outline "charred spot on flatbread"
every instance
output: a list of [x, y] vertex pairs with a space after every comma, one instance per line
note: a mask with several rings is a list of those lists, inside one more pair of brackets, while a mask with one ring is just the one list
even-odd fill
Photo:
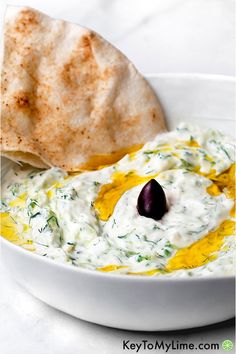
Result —
[[12, 159], [30, 163], [35, 166], [56, 166], [68, 171], [78, 171], [95, 156], [102, 154], [112, 154], [146, 142], [165, 129], [164, 119], [158, 99], [149, 85], [124, 55], [96, 33], [81, 26], [64, 21], [53, 19], [33, 9], [9, 6], [7, 10], [5, 21], [3, 62], [1, 78], [2, 88], [2, 110], [1, 118], [2, 154]]

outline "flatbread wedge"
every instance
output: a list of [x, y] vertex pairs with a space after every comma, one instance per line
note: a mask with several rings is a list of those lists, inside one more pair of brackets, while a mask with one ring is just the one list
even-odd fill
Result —
[[11, 159], [26, 162], [34, 166], [44, 168], [50, 166], [56, 166], [68, 171], [76, 171], [91, 166], [96, 169], [96, 161], [101, 161], [100, 157], [111, 155], [122, 157], [123, 152], [130, 151], [153, 138], [156, 134], [165, 130], [163, 114], [157, 98], [152, 89], [146, 81], [137, 71], [129, 60], [118, 50], [93, 31], [72, 23], [51, 18], [46, 15], [28, 7], [15, 7], [9, 6], [6, 13], [4, 31], [4, 46], [1, 81], [1, 153]]

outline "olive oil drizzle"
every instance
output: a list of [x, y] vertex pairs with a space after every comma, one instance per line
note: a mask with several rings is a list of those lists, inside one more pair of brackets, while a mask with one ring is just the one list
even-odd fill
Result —
[[[174, 256], [169, 260], [164, 271], [169, 272], [175, 271], [181, 269], [190, 269], [202, 266], [217, 258], [217, 253], [222, 248], [225, 236], [232, 236], [235, 232], [235, 222], [231, 220], [224, 220], [216, 230], [212, 231], [198, 241], [188, 247], [178, 250]], [[94, 205], [99, 217], [103, 221], [107, 221], [114, 211], [115, 206], [122, 195], [131, 188], [155, 178], [158, 174], [146, 176], [140, 176], [133, 171], [127, 173], [118, 171], [111, 176], [111, 183], [103, 185], [101, 187]], [[231, 199], [235, 198], [235, 163], [230, 168], [217, 175], [216, 171], [212, 169], [210, 173], [207, 174], [200, 172], [200, 167], [194, 167], [192, 171], [211, 180], [212, 184], [205, 189], [210, 195], [215, 196], [225, 193], [226, 196]], [[8, 212], [1, 213], [1, 235], [10, 241], [24, 247], [33, 250], [32, 241], [24, 239], [18, 231], [17, 225]], [[96, 170], [113, 164], [122, 158], [125, 154], [129, 153], [132, 159], [135, 157], [136, 151], [140, 149], [143, 145], [138, 145], [127, 149], [123, 149], [114, 154], [97, 155], [83, 168], [86, 170]], [[10, 207], [22, 207], [26, 199], [26, 192], [9, 203]], [[113, 265], [98, 268], [97, 269], [105, 272], [116, 271], [123, 268], [129, 267], [125, 265]], [[142, 272], [134, 273], [129, 271], [128, 274], [147, 275], [155, 275], [164, 270], [152, 269]], [[200, 147], [197, 142], [192, 141], [186, 145], [195, 150]], [[230, 216], [235, 217], [235, 205], [230, 212]], [[54, 190], [50, 188], [47, 193], [49, 199]], [[176, 149], [182, 149], [184, 146], [179, 145]], [[23, 235], [26, 228], [23, 224]], [[60, 186], [54, 185], [55, 189]], [[166, 145], [166, 149], [170, 150]]]
[[[169, 261], [163, 272], [169, 272], [181, 269], [190, 269], [202, 266], [217, 258], [217, 252], [219, 252], [223, 245], [225, 236], [235, 236], [235, 222], [231, 220], [225, 220], [217, 229], [209, 233], [201, 239], [190, 246], [179, 250]], [[135, 172], [126, 175], [116, 171], [112, 178], [112, 183], [102, 186], [100, 191], [99, 196], [94, 205], [98, 212], [100, 218], [104, 221], [108, 219], [112, 213], [117, 202], [123, 193], [130, 188], [146, 181], [141, 178], [148, 178], [145, 180], [150, 180], [154, 176], [144, 177], [136, 175]], [[212, 184], [207, 188], [207, 192], [212, 196], [216, 196], [224, 192], [226, 196], [231, 199], [235, 198], [235, 164], [232, 164], [230, 168], [217, 175], [215, 170], [213, 170], [207, 174], [201, 173], [199, 168], [195, 168], [194, 172], [204, 176], [211, 180]], [[156, 275], [164, 270], [153, 269], [147, 271], [135, 273], [133, 272], [128, 272], [128, 274], [139, 275]], [[105, 269], [100, 268], [99, 270], [106, 272], [114, 271], [120, 268], [114, 268], [114, 264], [110, 269], [108, 265]], [[235, 217], [235, 204], [230, 213], [230, 216]]]
[[120, 198], [125, 192], [133, 187], [141, 184], [148, 181], [157, 176], [158, 175], [141, 176], [137, 175], [134, 171], [128, 173], [120, 172], [114, 172], [111, 178], [112, 179], [111, 183], [101, 186], [98, 196], [94, 203], [94, 206], [98, 214], [99, 218], [103, 221], [107, 221], [112, 214], [117, 203]]
[[22, 232], [21, 233], [19, 232], [16, 220], [14, 220], [8, 212], [5, 212], [0, 214], [1, 223], [0, 224], [0, 233], [2, 237], [15, 244], [19, 245], [28, 250], [33, 251], [35, 250], [32, 240], [29, 240], [23, 236], [29, 230], [29, 226], [27, 224], [23, 224]]
[[217, 258], [217, 253], [221, 248], [223, 246], [224, 238], [235, 234], [235, 222], [231, 220], [226, 220], [221, 223], [219, 227], [213, 231], [210, 232], [204, 237], [188, 247], [178, 250], [176, 254], [171, 258], [167, 264], [166, 269], [169, 272], [181, 269], [188, 269], [200, 267], [208, 263], [213, 260]]
[[128, 154], [132, 155], [143, 147], [143, 144], [137, 144], [135, 145], [121, 149], [115, 152], [108, 154], [100, 154], [91, 156], [89, 160], [81, 166], [80, 170], [83, 171], [89, 171], [98, 170], [111, 165], [115, 163], [125, 156], [127, 154]]

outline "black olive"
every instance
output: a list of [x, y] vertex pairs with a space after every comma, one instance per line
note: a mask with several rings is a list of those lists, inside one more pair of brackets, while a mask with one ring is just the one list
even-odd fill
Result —
[[154, 219], [155, 220], [160, 220], [163, 216], [168, 210], [167, 205], [167, 203], [164, 191], [160, 184], [154, 179], [151, 179], [143, 188], [140, 193], [138, 198], [137, 207], [138, 213], [142, 216], [143, 216]]

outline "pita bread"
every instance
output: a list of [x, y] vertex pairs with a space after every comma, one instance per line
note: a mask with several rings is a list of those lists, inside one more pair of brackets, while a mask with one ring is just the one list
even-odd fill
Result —
[[20, 152], [10, 151], [3, 151], [1, 155], [10, 159], [17, 163], [22, 162], [26, 163], [38, 168], [44, 169], [49, 167], [47, 164], [43, 163], [43, 162], [38, 156], [27, 152], [23, 152], [19, 151]]
[[68, 171], [75, 171], [88, 164], [93, 157], [116, 152], [150, 140], [158, 133], [165, 130], [163, 115], [157, 98], [149, 85], [124, 55], [96, 33], [78, 25], [51, 18], [31, 8], [7, 7], [4, 32], [4, 54], [1, 80], [2, 86], [2, 109], [1, 120], [2, 154], [12, 159], [27, 162], [37, 167], [57, 166]]

